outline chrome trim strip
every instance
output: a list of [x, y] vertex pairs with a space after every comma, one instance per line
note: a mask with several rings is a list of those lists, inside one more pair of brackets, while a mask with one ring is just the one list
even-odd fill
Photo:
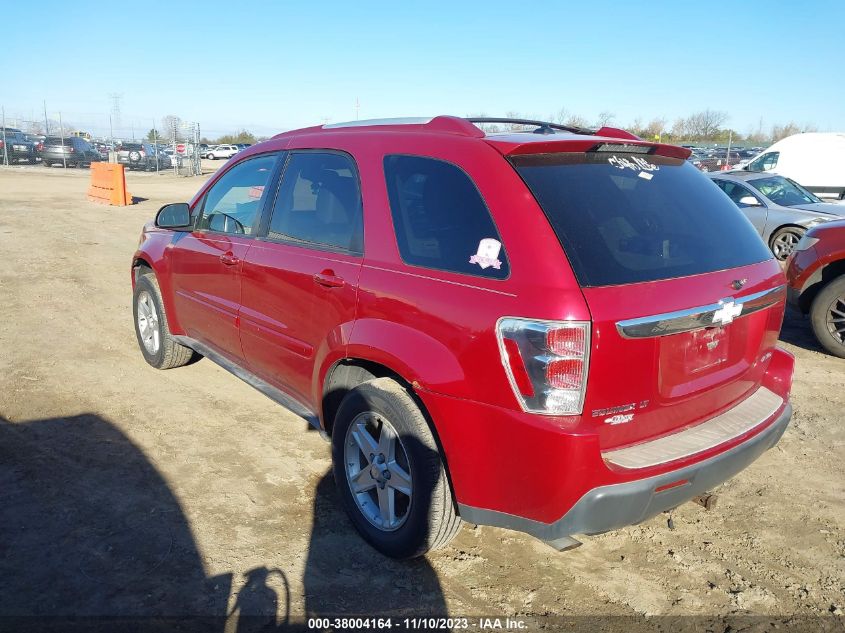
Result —
[[650, 467], [688, 457], [712, 448], [743, 435], [769, 420], [784, 403], [783, 398], [764, 387], [759, 387], [753, 394], [729, 410], [707, 421], [673, 434], [624, 448], [602, 452], [602, 458], [613, 465], [628, 469], [636, 469]]
[[716, 318], [716, 313], [731, 303], [741, 308], [741, 312], [733, 318], [739, 318], [771, 306], [785, 299], [785, 284], [764, 291], [738, 298], [727, 297], [718, 303], [667, 313], [624, 320], [616, 323], [617, 332], [624, 338], [645, 338], [669, 335], [722, 325]]
[[179, 343], [194, 350], [236, 376], [256, 389], [275, 402], [281, 405], [296, 415], [303, 418], [316, 429], [322, 431], [319, 416], [289, 394], [263, 380], [221, 354], [196, 340], [186, 336], [174, 335], [173, 338]]

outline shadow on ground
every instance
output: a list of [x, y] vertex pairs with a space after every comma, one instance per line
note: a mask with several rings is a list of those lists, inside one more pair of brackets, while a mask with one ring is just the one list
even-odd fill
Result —
[[[193, 630], [237, 632], [283, 630], [290, 624], [303, 624], [302, 617], [291, 618], [291, 590], [282, 559], [245, 572], [244, 581], [229, 613], [232, 573], [207, 577], [189, 522], [167, 483], [139, 448], [110, 422], [92, 413], [70, 417], [15, 423], [0, 419], [0, 630], [101, 630], [149, 630], [156, 622], [162, 630]], [[406, 563], [383, 558], [361, 540], [340, 508], [331, 474], [324, 475], [317, 485], [313, 524], [303, 582], [307, 615], [445, 614], [446, 609], [437, 575], [424, 558]], [[116, 626], [115, 617], [133, 626]]]
[[827, 353], [818, 343], [813, 333], [809, 317], [792, 308], [787, 308], [785, 314], [780, 336], [781, 341], [800, 347], [807, 350], [822, 353]]

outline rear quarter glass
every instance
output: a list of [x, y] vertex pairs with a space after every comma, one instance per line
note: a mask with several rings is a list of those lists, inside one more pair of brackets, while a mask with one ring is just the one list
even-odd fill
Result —
[[770, 259], [772, 255], [743, 214], [719, 188], [687, 161], [665, 156], [603, 152], [521, 155], [510, 160], [541, 206], [563, 247], [581, 286], [608, 286], [675, 278], [740, 267]]

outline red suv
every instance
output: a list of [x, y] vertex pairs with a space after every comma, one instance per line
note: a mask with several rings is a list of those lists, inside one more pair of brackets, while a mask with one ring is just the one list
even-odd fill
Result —
[[795, 247], [787, 263], [788, 295], [789, 302], [805, 314], [809, 313], [814, 334], [821, 345], [832, 354], [845, 359], [845, 220], [817, 226], [804, 235]]
[[604, 127], [596, 132], [523, 121], [529, 131], [487, 135], [469, 120], [443, 116], [431, 119], [359, 121], [287, 132], [238, 154], [187, 204], [166, 205], [143, 233], [132, 263], [135, 321], [140, 349], [149, 364], [162, 369], [185, 364], [196, 352], [211, 359], [305, 418], [330, 437], [337, 489], [354, 526], [377, 550], [394, 557], [415, 556], [450, 542], [463, 520], [525, 531], [562, 550], [579, 544], [572, 535], [599, 533], [640, 522], [730, 478], [778, 441], [789, 421], [793, 357], [776, 346], [785, 304], [785, 276], [747, 219], [720, 190], [686, 160], [689, 150], [640, 140], [624, 131]]

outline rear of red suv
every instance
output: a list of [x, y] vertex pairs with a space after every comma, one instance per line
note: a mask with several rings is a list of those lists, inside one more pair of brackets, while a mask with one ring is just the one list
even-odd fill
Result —
[[[618, 130], [554, 134], [548, 125], [533, 133], [486, 135], [465, 120], [442, 116], [426, 122], [351, 124], [290, 132], [239, 154], [176, 221], [164, 209], [135, 256], [136, 322], [140, 342], [160, 339], [168, 346], [167, 363], [145, 353], [152, 365], [166, 367], [186, 362], [193, 348], [312, 419], [331, 437], [337, 489], [354, 525], [366, 540], [388, 556], [414, 556], [449, 542], [462, 519], [525, 531], [561, 549], [578, 544], [574, 535], [599, 533], [647, 519], [725, 481], [778, 441], [788, 422], [793, 357], [776, 347], [784, 306], [784, 275], [750, 224], [725, 195], [685, 160], [686, 150], [642, 142]], [[178, 251], [196, 237], [206, 244], [224, 244], [227, 322], [225, 341], [179, 305], [194, 305], [214, 292], [212, 268], [179, 264]], [[203, 206], [239, 167], [271, 158], [260, 180], [243, 181], [244, 203], [234, 205], [216, 232], [203, 219]], [[313, 272], [313, 284], [284, 272], [292, 266]], [[247, 207], [259, 214], [249, 223], [234, 216]], [[226, 225], [242, 228], [221, 240]], [[206, 285], [201, 291], [188, 287], [195, 278]], [[169, 278], [179, 268], [190, 275]]]

